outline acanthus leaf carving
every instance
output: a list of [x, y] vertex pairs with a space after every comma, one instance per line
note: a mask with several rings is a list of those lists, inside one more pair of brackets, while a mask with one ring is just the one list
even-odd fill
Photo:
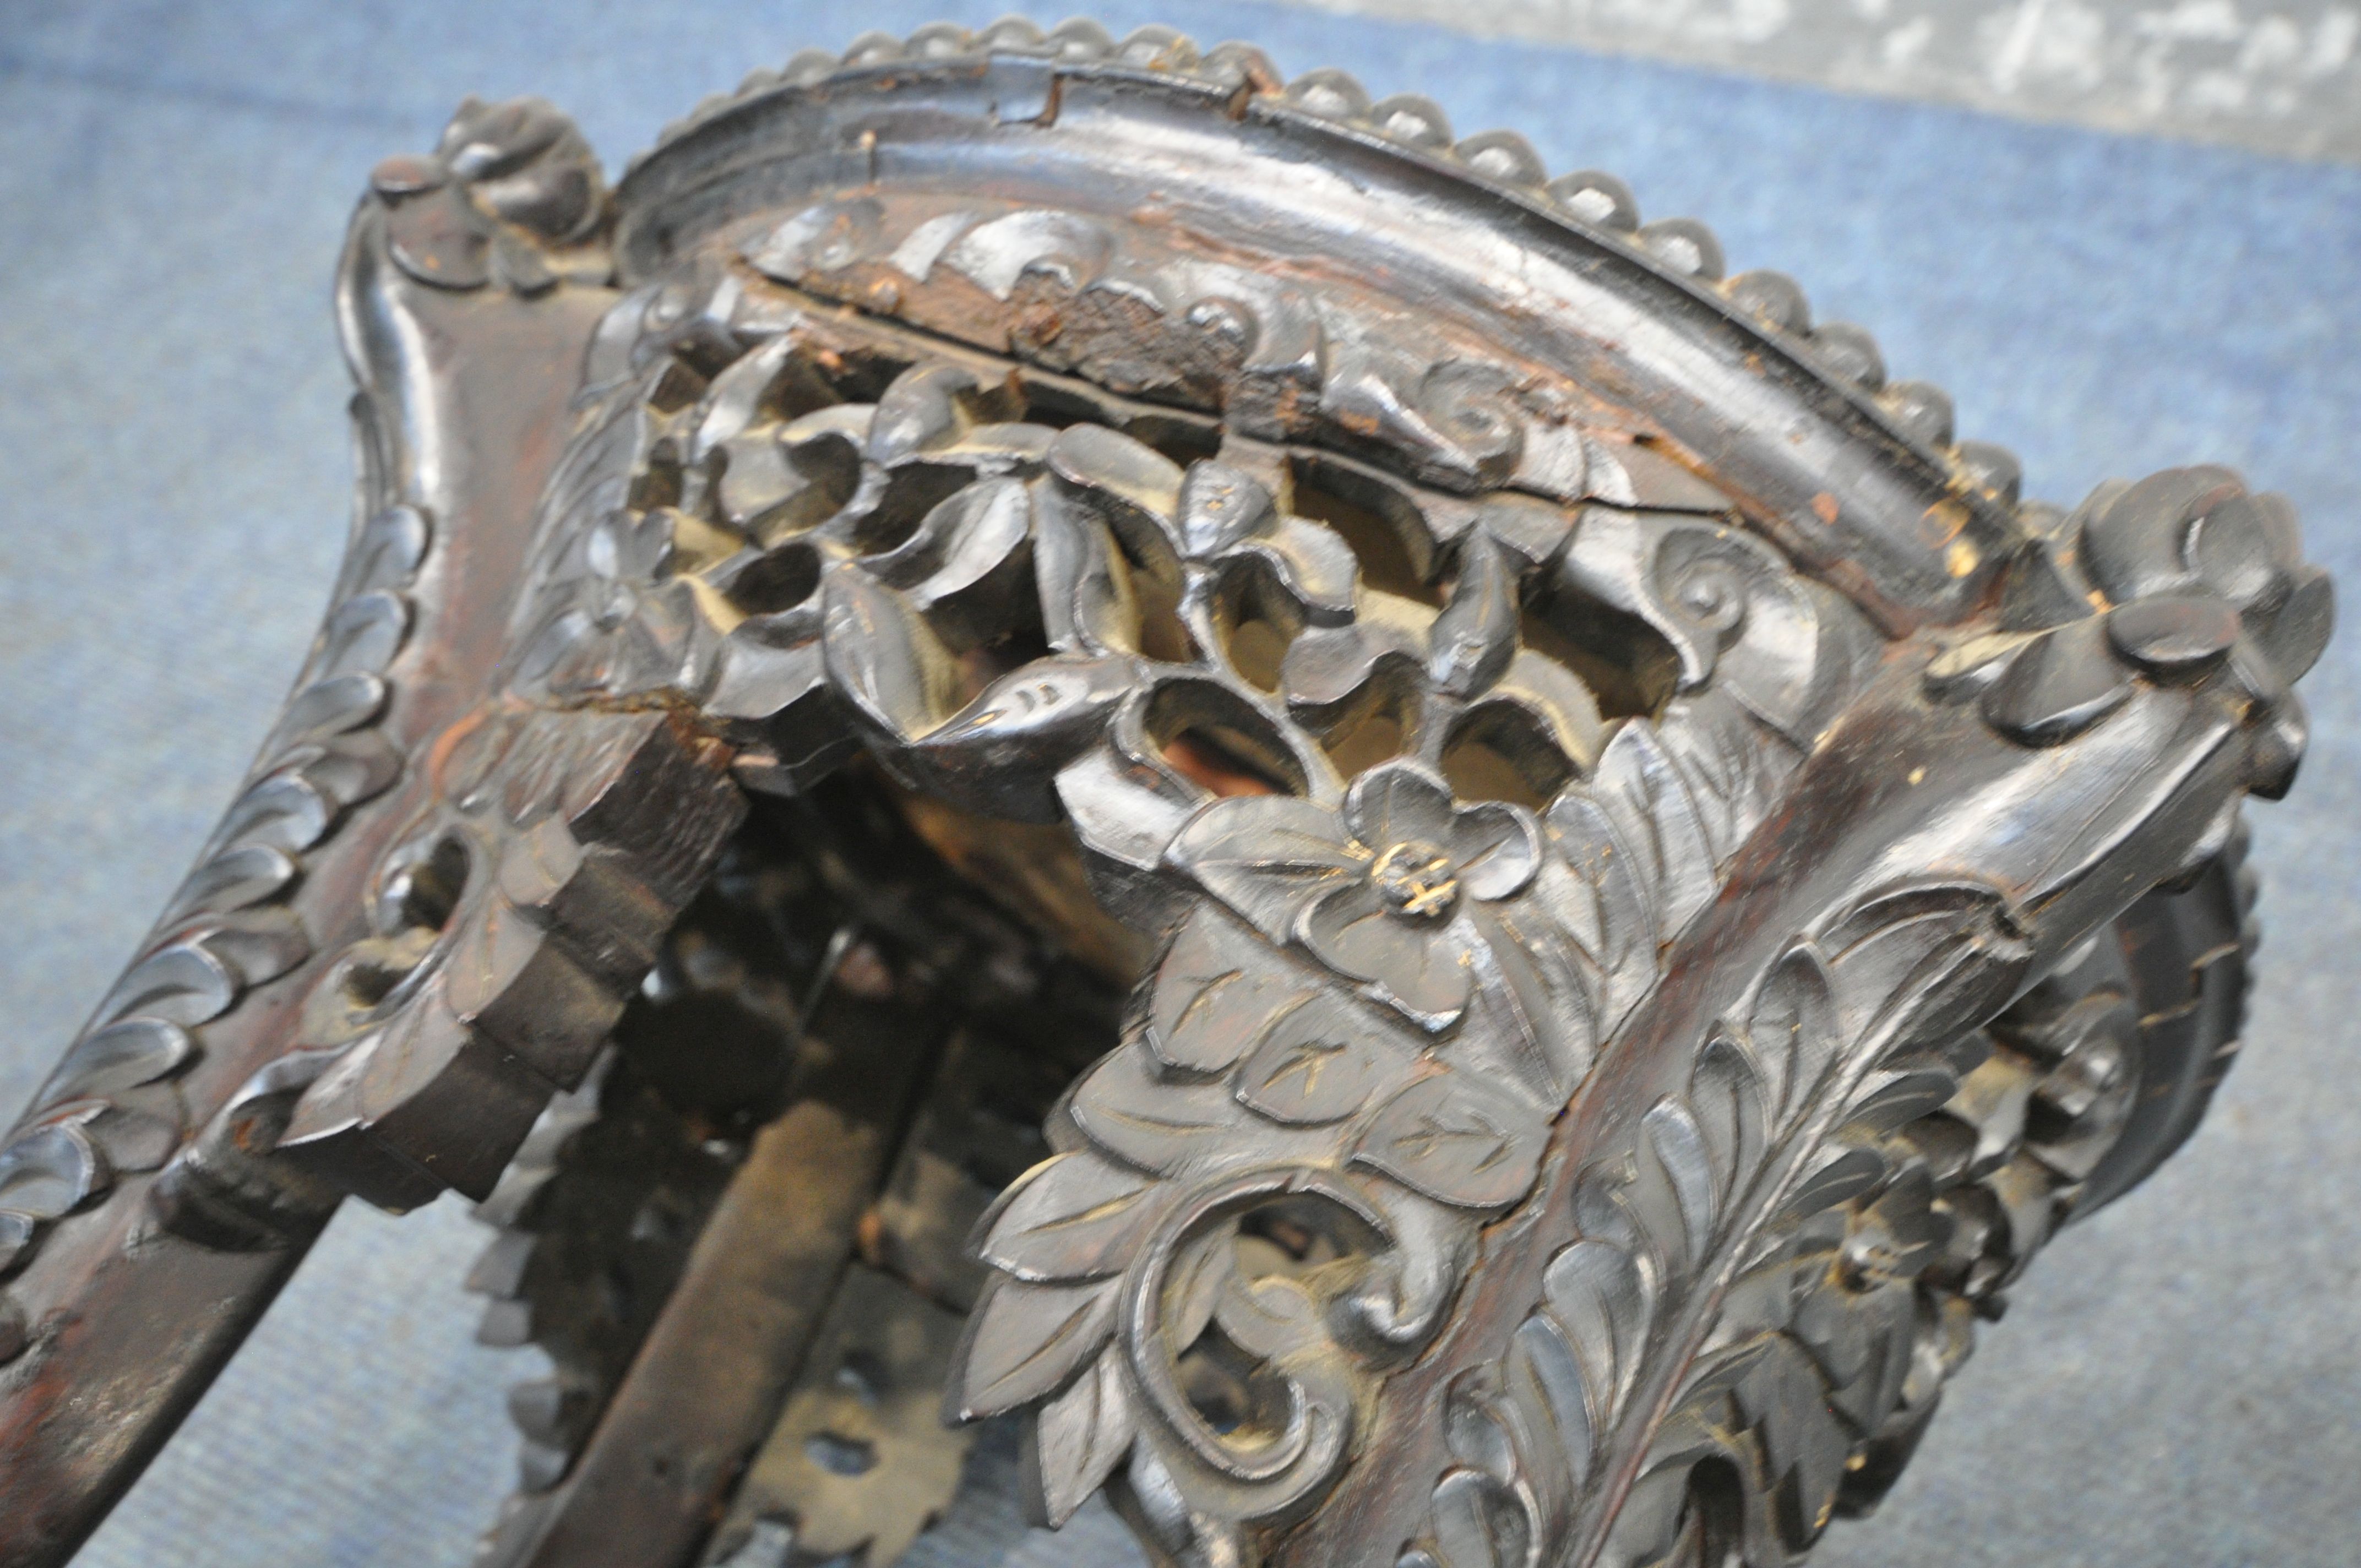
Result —
[[[993, 814], [1074, 822], [1095, 892], [1167, 942], [1120, 1047], [1073, 1090], [1058, 1157], [986, 1220], [981, 1254], [1001, 1277], [966, 1358], [964, 1412], [1055, 1404], [1036, 1433], [1042, 1503], [1056, 1511], [1121, 1465], [1168, 1480], [1210, 1529], [1286, 1517], [1331, 1475], [1365, 1403], [1446, 1314], [1479, 1226], [1532, 1191], [1551, 1124], [1661, 981], [1669, 951], [1721, 895], [1724, 870], [1779, 806], [1799, 761], [1872, 679], [1866, 622], [1760, 542], [1701, 484], [1680, 492], [1697, 511], [1520, 506], [1484, 497], [1454, 507], [1352, 464], [1259, 448], [1213, 423], [1122, 405], [1060, 383], [1055, 423], [1029, 424], [1031, 382], [893, 354], [876, 411], [775, 420], [754, 370], [697, 406], [750, 453], [840, 447], [856, 455], [836, 479], [804, 472], [762, 509], [701, 503], [686, 473], [659, 570], [697, 575], [704, 554], [737, 550], [722, 595], [763, 628], [825, 649], [828, 691], [900, 782]], [[1709, 1008], [1711, 1037], [1615, 1132], [1632, 1139], [1576, 1177], [1598, 1302], [1535, 1323], [1506, 1387], [1568, 1449], [1610, 1441], [1671, 1311], [1866, 1038], [1886, 1025], [1875, 993], [1906, 980], [1919, 1035], [1961, 1026], [1994, 1002], [2005, 927], [1943, 933], [1928, 910], [1929, 948], [1895, 972], [1852, 932], [1800, 931], [1750, 985]], [[1359, 389], [1436, 433], [1458, 487], [1521, 460], [1511, 390], [1464, 367]], [[1558, 593], [1620, 610], [1663, 640], [1671, 676], [1636, 670], [1610, 723], [1574, 674], [1523, 641]], [[1927, 1102], [1942, 1074], [1890, 1066], [1836, 1162], [1804, 1172], [1786, 1199], [1807, 1218], [1893, 1177], [1874, 1121]], [[1470, 1451], [1455, 1472], [1464, 1520], [1521, 1509], [1528, 1543], [1564, 1520], [1567, 1486], [1517, 1479]], [[1237, 1369], [1282, 1412], [1240, 1439], [1192, 1410], [1172, 1367], [1192, 1354]], [[1345, 473], [1342, 498], [1400, 537], [1385, 584], [1288, 489]], [[1010, 299], [1107, 282], [1097, 259], [1032, 254], [1006, 280]], [[806, 237], [856, 252], [886, 242], [886, 214], [863, 209]], [[960, 220], [936, 246], [1043, 243], [1040, 226]], [[1513, 784], [1452, 751], [1500, 734]], [[746, 562], [777, 557], [774, 589], [805, 598], [773, 609]], [[1350, 730], [1374, 715], [1397, 731], [1355, 751]], [[1528, 736], [1556, 756], [1519, 770]], [[817, 343], [849, 328], [798, 322]]]
[[[1523, 1073], [1541, 1098], [1565, 1098], [1590, 1069], [1602, 1036], [1599, 999], [1605, 982], [1590, 959], [1556, 922], [1540, 913], [1496, 906], [1478, 910], [1476, 919], [1484, 940], [1478, 953], [1478, 1005], [1488, 1010], [1492, 1026], [1511, 1045]], [[1545, 867], [1542, 875], [1548, 876], [1561, 868]]]
[[1113, 1332], [1122, 1287], [1119, 1279], [1080, 1284], [1033, 1284], [1004, 1277], [996, 1281], [971, 1317], [958, 1353], [955, 1375], [946, 1392], [946, 1414], [954, 1420], [974, 1420], [1039, 1401], [1060, 1390], [1071, 1376], [1104, 1345]]
[[[1795, 936], [1774, 946], [1733, 1007], [1698, 1022], [1686, 1075], [1591, 1157], [1571, 1197], [1576, 1236], [1551, 1263], [1552, 1285], [1488, 1371], [1498, 1419], [1519, 1435], [1516, 1465], [1496, 1477], [1490, 1495], [1521, 1500], [1521, 1512], [1495, 1512], [1485, 1550], [1506, 1551], [1546, 1530], [1601, 1562], [1652, 1562], [1671, 1545], [1687, 1508], [1689, 1472], [1708, 1457], [1734, 1457], [1741, 1465], [1745, 1562], [1784, 1560], [1825, 1527], [1863, 1445], [1898, 1422], [1913, 1431], [1932, 1406], [1912, 1347], [1931, 1331], [1910, 1282], [1938, 1265], [1952, 1232], [1929, 1163], [1896, 1133], [1960, 1102], [1946, 1099], [1985, 1052], [1951, 1043], [1992, 1017], [2021, 990], [2043, 938], [2004, 886], [1938, 869], [1850, 895]], [[1635, 1453], [1638, 1469], [1620, 1511], [1559, 1519], [1551, 1500], [1588, 1485], [1607, 1454]], [[1466, 1528], [1467, 1471], [1437, 1477], [1430, 1525], [1438, 1550]], [[2011, 1164], [2006, 1179], [2028, 1195], [2010, 1245], [2030, 1250], [2055, 1223], [2048, 1182], [2021, 1180]], [[1581, 1421], [1553, 1391], [1541, 1361], [1562, 1341], [1579, 1372]], [[1726, 1290], [1706, 1292], [1712, 1260], [1736, 1245], [1745, 1255]], [[1664, 1405], [1635, 1405], [1624, 1376], [1646, 1369]]]
[[1085, 1280], [1118, 1272], [1125, 1259], [1123, 1246], [1134, 1231], [1169, 1194], [1146, 1179], [1119, 1169], [1092, 1152], [1079, 1151], [1052, 1157], [1013, 1185], [979, 1225], [983, 1260], [1014, 1278], [1034, 1281]]
[[1242, 1114], [1225, 1084], [1167, 1082], [1139, 1049], [1126, 1048], [1110, 1055], [1082, 1081], [1070, 1104], [1073, 1120], [1093, 1144], [1142, 1170], [1172, 1176], [1224, 1151]]
[[1023, 1492], [1038, 1523], [1052, 1528], [1062, 1526], [1129, 1454], [1137, 1435], [1137, 1420], [1121, 1355], [1109, 1348], [1065, 1391], [1042, 1405], [1035, 1418], [1030, 1442], [1025, 1445]]

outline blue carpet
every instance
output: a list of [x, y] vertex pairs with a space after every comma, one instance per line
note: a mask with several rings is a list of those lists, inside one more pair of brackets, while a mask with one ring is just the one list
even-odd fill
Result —
[[[342, 538], [349, 477], [326, 289], [348, 206], [379, 155], [428, 146], [460, 95], [543, 93], [574, 113], [613, 165], [703, 94], [807, 45], [950, 15], [980, 22], [998, 5], [583, 5], [166, 4], [0, 2], [0, 903], [15, 923], [0, 952], [0, 1102], [19, 1103], [137, 938], [225, 800], [312, 630]], [[1596, 164], [1623, 172], [1651, 214], [1696, 214], [1716, 225], [1736, 266], [1778, 266], [1804, 280], [1820, 314], [1870, 324], [1896, 375], [1933, 378], [1954, 390], [1964, 433], [2017, 449], [2032, 492], [2070, 502], [2099, 479], [2196, 459], [2227, 461], [2300, 503], [2316, 557], [2361, 585], [2361, 171], [2049, 128], [1258, 5], [1126, 4], [1101, 12], [1114, 27], [1173, 20], [1204, 41], [1249, 35], [1290, 69], [1341, 63], [1381, 93], [1413, 88], [1441, 100], [1463, 130], [1515, 126], [1559, 169]], [[2350, 1563], [2361, 1480], [2361, 1372], [2351, 1307], [2361, 1278], [2361, 1079], [2342, 1053], [2361, 998], [2352, 890], [2361, 834], [2359, 639], [2346, 633], [2307, 685], [2318, 734], [2296, 798], [2257, 813], [2270, 936], [2249, 1050], [2201, 1135], [2155, 1182], [2077, 1233], [2034, 1273], [1880, 1519], [1836, 1530], [1817, 1563], [2133, 1568]], [[478, 1237], [449, 1203], [400, 1223], [358, 1210], [340, 1216], [264, 1330], [82, 1558], [93, 1568], [431, 1568], [461, 1563], [510, 1475], [499, 1385], [531, 1369], [467, 1343], [473, 1307], [455, 1288]], [[1109, 1535], [1017, 1541], [1012, 1525], [961, 1561], [1104, 1565]]]

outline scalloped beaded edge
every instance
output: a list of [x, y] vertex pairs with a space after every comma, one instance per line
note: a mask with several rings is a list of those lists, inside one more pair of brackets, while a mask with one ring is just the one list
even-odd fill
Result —
[[1953, 401], [1940, 387], [1920, 380], [1887, 381], [1883, 355], [1869, 331], [1847, 322], [1813, 324], [1807, 296], [1792, 277], [1765, 269], [1726, 277], [1722, 247], [1708, 225], [1686, 216], [1642, 222], [1631, 188], [1610, 173], [1586, 169], [1554, 178], [1523, 135], [1501, 128], [1455, 139], [1445, 113], [1429, 98], [1406, 93], [1374, 101], [1354, 75], [1324, 67], [1286, 80], [1258, 47], [1230, 41], [1201, 52], [1191, 39], [1169, 26], [1145, 25], [1118, 41], [1094, 20], [1072, 17], [1046, 31], [1027, 18], [1009, 16], [974, 31], [950, 22], [928, 23], [904, 38], [881, 31], [865, 32], [839, 55], [818, 48], [800, 51], [777, 71], [756, 70], [732, 92], [711, 94], [660, 132], [653, 147], [630, 160], [625, 178], [662, 149], [720, 115], [778, 87], [811, 88], [842, 73], [905, 62], [927, 64], [1001, 54], [1049, 59], [1078, 65], [1105, 64], [1228, 87], [1377, 135], [1407, 149], [1459, 166], [1473, 181], [1549, 204], [1564, 216], [1706, 292], [1788, 346], [1826, 379], [1869, 400], [1899, 433], [1945, 460], [1960, 484], [2021, 515], [2033, 508], [2054, 515], [2054, 508], [2020, 502], [2021, 464], [2012, 452], [1994, 444], [1955, 440]]

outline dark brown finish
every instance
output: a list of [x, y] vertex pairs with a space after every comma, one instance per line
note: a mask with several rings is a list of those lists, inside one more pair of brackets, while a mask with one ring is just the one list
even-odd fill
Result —
[[566, 1489], [596, 1500], [589, 1508], [569, 1508], [561, 1496], [555, 1522], [524, 1562], [591, 1564], [677, 1560], [703, 1536], [797, 1365], [850, 1256], [867, 1187], [884, 1167], [891, 1128], [851, 1120], [820, 1102], [800, 1106], [756, 1137], [749, 1160], [708, 1224], [677, 1289], [699, 1306], [699, 1328], [727, 1325], [729, 1338], [683, 1334], [660, 1318]]
[[[1700, 225], [1640, 216], [1609, 175], [1549, 176], [1513, 132], [1455, 139], [1436, 105], [1173, 35], [1006, 22], [803, 57], [675, 126], [609, 198], [573, 127], [544, 104], [466, 105], [435, 155], [383, 164], [356, 225], [339, 302], [363, 396], [365, 522], [305, 684], [163, 932], [0, 1157], [16, 1344], [0, 1398], [0, 1556], [60, 1562], [200, 1389], [341, 1192], [402, 1208], [449, 1186], [488, 1200], [487, 1339], [543, 1344], [557, 1371], [513, 1398], [525, 1461], [489, 1560], [553, 1568], [896, 1552], [950, 1497], [964, 1447], [917, 1425], [926, 1384], [952, 1420], [1021, 1420], [1027, 1508], [1058, 1524], [1104, 1486], [1159, 1560], [1192, 1568], [1786, 1565], [1892, 1482], [2003, 1292], [2061, 1223], [2136, 1182], [2190, 1131], [2234, 1048], [2252, 937], [2239, 808], [2290, 786], [2332, 597], [2281, 500], [2205, 466], [2102, 488], [2071, 513], [2023, 500], [2008, 454], [1953, 437], [1949, 402], [1771, 272], [1732, 277]], [[193, 1338], [134, 1346], [121, 1324], [165, 1320], [195, 1292], [219, 1304]], [[104, 1398], [137, 1365], [141, 1409]]]

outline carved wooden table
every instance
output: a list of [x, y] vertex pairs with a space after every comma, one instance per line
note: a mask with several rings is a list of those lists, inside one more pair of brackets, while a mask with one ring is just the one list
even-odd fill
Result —
[[489, 1548], [504, 1565], [893, 1561], [960, 1482], [976, 1420], [1022, 1420], [1027, 1506], [1056, 1523], [1104, 1486], [1156, 1557], [1190, 1565], [1782, 1564], [1891, 1483], [2003, 1293], [2059, 1224], [2136, 1183], [2190, 1132], [2235, 1046], [2252, 928], [2239, 806], [2290, 784], [2332, 598], [2283, 502], [2209, 467], [2103, 487], [2071, 512], [2020, 500], [2011, 457], [1953, 435], [1948, 402], [1771, 272], [1728, 278], [1709, 231], [1640, 214], [1611, 176], [1549, 173], [1512, 132], [1455, 138], [1436, 105], [1175, 36], [1005, 23], [807, 55], [702, 107], [609, 192], [578, 134], [544, 104], [466, 104], [435, 153], [379, 166], [338, 280], [361, 467], [357, 526], [332, 610], [281, 718], [198, 867], [0, 1153], [0, 1560], [61, 1563], [187, 1411], [345, 1195], [401, 1210], [456, 1188], [505, 1229], [474, 1275], [494, 1343], [540, 1343], [555, 1372], [515, 1393], [523, 1479]]

